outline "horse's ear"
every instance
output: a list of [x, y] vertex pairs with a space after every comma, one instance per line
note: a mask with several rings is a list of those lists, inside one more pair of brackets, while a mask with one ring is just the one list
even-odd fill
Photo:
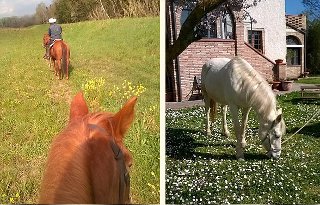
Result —
[[277, 123], [281, 122], [282, 118], [282, 108], [279, 108], [277, 111], [277, 117], [274, 122], [276, 122], [273, 124], [279, 124]]
[[73, 99], [71, 103], [70, 112], [69, 122], [70, 122], [78, 118], [80, 118], [88, 114], [89, 111], [82, 92], [79, 92]]
[[113, 117], [112, 124], [113, 122], [113, 128], [116, 136], [114, 137], [119, 138], [119, 137], [122, 138], [117, 140], [121, 140], [124, 136], [125, 134], [128, 130], [133, 121], [134, 117], [134, 109], [137, 99], [135, 96], [128, 100], [118, 113], [116, 113]]
[[275, 124], [277, 124], [281, 122], [282, 118], [282, 113], [281, 113], [279, 114], [278, 114], [277, 118], [275, 120]]

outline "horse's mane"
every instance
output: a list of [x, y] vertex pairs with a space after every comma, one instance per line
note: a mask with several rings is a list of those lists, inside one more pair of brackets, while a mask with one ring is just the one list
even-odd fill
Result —
[[269, 114], [276, 110], [276, 101], [275, 96], [271, 88], [265, 79], [247, 62], [240, 57], [236, 57], [233, 61], [230, 61], [229, 66], [233, 66], [233, 72], [237, 72], [234, 74], [242, 77], [239, 79], [241, 88], [246, 95], [246, 99], [252, 107], [263, 119], [268, 120]]

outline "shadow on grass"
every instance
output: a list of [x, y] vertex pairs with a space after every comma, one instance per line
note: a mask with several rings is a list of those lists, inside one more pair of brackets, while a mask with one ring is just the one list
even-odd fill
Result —
[[[306, 126], [301, 130], [300, 129], [299, 134], [301, 134], [311, 136], [316, 138], [320, 138], [320, 122], [318, 122], [316, 123], [310, 124]], [[289, 132], [290, 133], [294, 134], [297, 130], [301, 128], [302, 127], [296, 127], [292, 128]]]
[[166, 131], [166, 155], [172, 158], [179, 159], [192, 159], [194, 158], [195, 148], [203, 146], [205, 146], [205, 144], [196, 142], [190, 135], [198, 133], [198, 131], [189, 129], [181, 129], [167, 128]]
[[[194, 134], [199, 134], [200, 131], [189, 129], [166, 128], [166, 156], [179, 160], [184, 159], [194, 160], [201, 159], [212, 160], [210, 159], [221, 160], [237, 160], [235, 154], [235, 146], [232, 142], [210, 143], [204, 143], [198, 142], [191, 136]], [[223, 147], [225, 148], [230, 147], [234, 148], [234, 154], [226, 153], [205, 153], [196, 151], [195, 149], [200, 147]], [[257, 160], [266, 160], [269, 158], [265, 155], [260, 153], [247, 153], [245, 152], [244, 156], [246, 160], [254, 161]]]

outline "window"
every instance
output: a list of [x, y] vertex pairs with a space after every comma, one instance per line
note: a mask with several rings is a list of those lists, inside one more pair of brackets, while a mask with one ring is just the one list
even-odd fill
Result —
[[288, 65], [301, 65], [300, 60], [300, 50], [302, 49], [298, 48], [287, 48], [287, 56], [286, 60]]
[[300, 43], [297, 38], [296, 38], [292, 36], [287, 36], [286, 39], [286, 44], [289, 45], [300, 45]]
[[198, 26], [196, 27], [197, 33], [202, 38], [216, 38], [218, 37], [217, 32], [217, 26], [215, 16], [214, 16], [210, 13], [208, 13], [202, 20]]
[[286, 39], [287, 49], [287, 53], [286, 60], [288, 65], [301, 65], [301, 50], [303, 46], [301, 44], [299, 40], [299, 39], [294, 36], [287, 36]]
[[212, 38], [229, 39], [233, 39], [233, 23], [231, 15], [226, 11], [224, 11], [218, 18], [216, 15], [214, 11], [210, 12], [205, 16], [197, 27], [198, 34], [203, 38]]
[[263, 46], [262, 41], [263, 43], [262, 35], [262, 31], [253, 30], [249, 30], [248, 33], [248, 40], [249, 44], [260, 52], [263, 53]]
[[[202, 38], [210, 39], [214, 38], [229, 39], [233, 39], [234, 32], [233, 31], [234, 28], [233, 23], [232, 16], [228, 13], [227, 9], [221, 13], [218, 14], [214, 11], [207, 13], [205, 17], [203, 17], [201, 21], [195, 28], [196, 33]], [[181, 27], [185, 21], [195, 7], [196, 3], [195, 1], [186, 1], [185, 5], [183, 6], [180, 18], [180, 21]], [[216, 16], [219, 15], [218, 17]]]

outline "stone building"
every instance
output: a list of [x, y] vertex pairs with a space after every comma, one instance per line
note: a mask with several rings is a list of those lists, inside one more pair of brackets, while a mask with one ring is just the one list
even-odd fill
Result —
[[306, 34], [306, 16], [304, 15], [297, 15], [299, 16], [291, 15], [286, 15], [286, 40], [287, 54], [286, 58], [287, 66], [287, 78], [294, 78], [298, 77], [306, 71], [306, 66], [305, 68], [306, 63], [305, 61], [306, 51], [305, 53], [306, 46], [306, 42], [305, 38]]
[[[199, 40], [190, 44], [177, 58], [174, 65], [174, 73], [166, 74], [171, 76], [166, 76], [166, 101], [182, 101], [194, 99], [195, 84], [200, 80], [202, 65], [211, 58], [222, 57], [232, 58], [235, 56], [240, 56], [246, 60], [269, 81], [282, 80], [289, 78], [298, 78], [304, 71], [304, 38], [305, 20], [304, 16], [285, 16], [285, 0], [269, 0], [260, 2], [256, 5], [247, 9], [251, 17], [243, 18], [238, 18], [243, 15], [243, 11], [237, 12], [227, 9], [216, 18], [210, 19], [210, 13], [198, 28], [201, 32], [202, 38]], [[170, 24], [167, 28], [167, 40], [172, 43], [174, 39], [178, 37], [181, 26], [192, 10], [190, 3], [183, 6], [176, 4], [174, 0], [167, 0], [167, 23]], [[282, 64], [281, 62], [276, 63], [277, 58], [283, 60]], [[290, 61], [290, 66], [287, 67], [286, 61]], [[290, 56], [286, 53], [288, 49]]]

